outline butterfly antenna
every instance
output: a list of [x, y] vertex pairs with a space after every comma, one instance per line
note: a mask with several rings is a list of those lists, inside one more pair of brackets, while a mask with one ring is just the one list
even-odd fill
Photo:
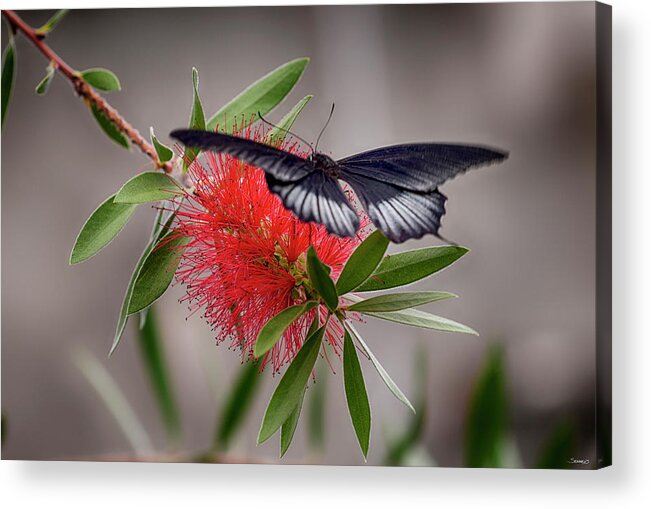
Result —
[[444, 242], [454, 246], [459, 246], [459, 244], [446, 238], [441, 235], [437, 233], [434, 235]]
[[318, 145], [321, 137], [325, 131], [333, 115], [333, 114], [335, 107], [335, 103], [333, 102], [329, 116], [324, 126], [318, 136], [315, 145], [314, 152], [318, 147]]
[[285, 132], [285, 133], [289, 134], [298, 139], [304, 143], [308, 146], [313, 153], [315, 150], [311, 143], [308, 142], [301, 137], [295, 134], [289, 130], [282, 127], [276, 125], [266, 120], [258, 110], [258, 116], [262, 122], [272, 127]]

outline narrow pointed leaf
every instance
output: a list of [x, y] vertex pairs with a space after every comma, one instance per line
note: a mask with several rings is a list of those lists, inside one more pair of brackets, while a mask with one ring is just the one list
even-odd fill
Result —
[[473, 329], [460, 323], [422, 311], [414, 309], [405, 309], [400, 311], [386, 312], [362, 312], [366, 315], [386, 320], [417, 327], [447, 332], [454, 332], [478, 335], [478, 333]]
[[570, 461], [574, 454], [576, 433], [575, 427], [569, 422], [563, 421], [558, 424], [551, 435], [546, 440], [540, 456], [536, 464], [536, 468], [545, 469], [568, 469], [571, 465]]
[[321, 262], [312, 245], [307, 251], [307, 269], [310, 280], [314, 288], [318, 293], [331, 311], [336, 310], [338, 306], [338, 295], [335, 285], [329, 275], [331, 269]]
[[[191, 129], [205, 130], [207, 128], [203, 109], [198, 90], [198, 84], [199, 78], [197, 69], [193, 67], [192, 70], [193, 92], [193, 102], [188, 126]], [[184, 169], [186, 170], [198, 155], [200, 151], [199, 149], [186, 147], [184, 158]]]
[[309, 398], [308, 405], [307, 421], [308, 441], [309, 447], [312, 452], [319, 454], [323, 452], [325, 444], [326, 434], [325, 418], [326, 414], [325, 408], [326, 404], [326, 400], [327, 374], [322, 370], [317, 369], [317, 378], [318, 382], [311, 388], [308, 394]]
[[171, 283], [175, 272], [184, 250], [183, 246], [188, 243], [188, 238], [178, 235], [172, 230], [162, 238], [146, 258], [135, 282], [128, 309], [129, 315], [139, 312], [149, 306], [164, 294]]
[[399, 253], [385, 256], [371, 276], [355, 290], [360, 292], [384, 290], [409, 284], [427, 277], [439, 271], [453, 263], [469, 251], [466, 247], [459, 246], [436, 246]]
[[46, 23], [36, 30], [36, 33], [40, 35], [46, 35], [50, 32], [56, 27], [69, 11], [68, 9], [62, 9], [55, 12], [52, 16]]
[[304, 399], [305, 389], [298, 403], [288, 418], [283, 424], [281, 428], [281, 434], [280, 457], [283, 457], [289, 448], [293, 439], [300, 415]]
[[93, 104], [90, 104], [90, 108], [93, 116], [105, 134], [115, 142], [126, 149], [130, 149], [130, 142], [126, 135], [100, 110]]
[[103, 68], [93, 68], [82, 71], [80, 74], [83, 80], [94, 88], [98, 90], [106, 92], [119, 91], [121, 87], [118, 77], [111, 71]]
[[253, 83], [240, 94], [224, 106], [209, 119], [206, 126], [206, 130], [215, 130], [218, 124], [220, 132], [231, 133], [236, 122], [240, 128], [242, 119], [247, 124], [258, 119], [258, 113], [265, 115], [275, 108], [290, 92], [301, 76], [309, 62], [309, 58], [301, 58], [286, 63]]
[[259, 370], [260, 366], [259, 362], [249, 362], [241, 368], [240, 373], [221, 410], [220, 417], [215, 437], [215, 449], [219, 451], [226, 451], [230, 445], [237, 432], [240, 428], [250, 410], [259, 386], [260, 379]]
[[476, 384], [467, 415], [464, 446], [465, 466], [469, 467], [492, 468], [503, 467], [502, 456], [507, 434], [507, 417], [506, 384], [502, 349], [496, 345], [491, 348], [483, 369]]
[[272, 396], [264, 415], [257, 442], [261, 444], [273, 435], [287, 420], [293, 412], [302, 396], [310, 375], [313, 369], [320, 349], [327, 324], [321, 327], [307, 339], [284, 374]]
[[166, 162], [172, 159], [173, 155], [174, 155], [172, 149], [161, 143], [155, 135], [153, 127], [150, 127], [150, 137], [153, 145], [156, 151], [158, 157], [161, 162]]
[[268, 134], [267, 138], [272, 145], [277, 145], [283, 142], [298, 116], [306, 105], [312, 99], [313, 95], [307, 95], [294, 106]]
[[139, 343], [143, 361], [151, 384], [166, 431], [169, 443], [178, 442], [180, 430], [180, 416], [172, 388], [171, 376], [165, 355], [163, 342], [158, 327], [156, 314], [152, 305], [149, 309], [143, 328], [139, 328]]
[[362, 338], [357, 332], [350, 322], [346, 321], [344, 324], [346, 329], [351, 333], [367, 355], [385, 384], [398, 400], [407, 406], [411, 411], [415, 413], [415, 409], [408, 399], [389, 375], [367, 345]]
[[83, 226], [76, 240], [71, 253], [69, 263], [73, 265], [84, 261], [95, 255], [110, 243], [124, 227], [136, 209], [136, 205], [124, 204], [117, 204], [113, 201], [115, 195], [111, 195], [90, 216]]
[[39, 95], [44, 95], [48, 89], [55, 72], [55, 67], [51, 64], [46, 67], [46, 74], [42, 80], [38, 84], [35, 89], [36, 93]]
[[176, 183], [173, 179], [164, 173], [150, 171], [152, 172], [144, 172], [133, 177], [124, 184], [115, 196], [115, 203], [125, 203], [138, 204], [175, 199], [181, 192], [180, 185]]
[[343, 295], [354, 290], [367, 280], [380, 264], [389, 244], [388, 238], [380, 231], [376, 230], [367, 237], [354, 251], [346, 263], [336, 283], [337, 290], [339, 295]]
[[1, 87], [1, 124], [2, 128], [4, 125], [9, 104], [13, 92], [16, 70], [16, 56], [15, 45], [13, 36], [10, 36], [9, 41], [3, 53], [2, 62]]
[[[134, 287], [143, 265], [149, 255], [156, 244], [169, 229], [175, 217], [175, 213], [171, 213], [165, 224], [162, 224], [164, 210], [159, 210], [154, 222], [149, 242], [140, 257], [131, 275], [123, 300], [119, 314], [112, 346], [109, 352], [109, 356], [113, 354], [118, 345], [124, 331], [129, 315], [129, 308]], [[141, 311], [141, 328], [145, 325], [142, 319], [146, 320], [146, 316], [143, 318], [142, 314], [146, 312], [147, 308]]]
[[457, 297], [450, 292], [430, 291], [424, 292], [407, 292], [388, 294], [370, 298], [360, 301], [349, 306], [347, 310], [358, 312], [388, 312], [401, 310], [422, 305], [436, 301], [448, 299]]
[[307, 303], [288, 307], [273, 317], [263, 326], [258, 335], [254, 348], [254, 354], [257, 358], [261, 357], [270, 350], [282, 336], [287, 328], [297, 319], [303, 314], [316, 306], [317, 302], [307, 302]]
[[346, 330], [344, 340], [343, 368], [344, 372], [344, 385], [349, 412], [352, 422], [361, 449], [365, 459], [367, 458], [370, 439], [371, 417], [371, 412], [362, 371], [354, 345], [348, 331]]

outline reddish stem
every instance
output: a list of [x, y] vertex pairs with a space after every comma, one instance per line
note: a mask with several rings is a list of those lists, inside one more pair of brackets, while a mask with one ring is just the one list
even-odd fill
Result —
[[123, 133], [147, 156], [155, 163], [156, 167], [161, 169], [168, 173], [172, 173], [173, 167], [170, 162], [162, 163], [158, 157], [154, 147], [144, 139], [138, 131], [111, 106], [107, 102], [98, 92], [82, 79], [81, 75], [64, 61], [43, 41], [44, 35], [39, 33], [33, 28], [24, 22], [13, 10], [3, 10], [2, 14], [14, 29], [22, 32], [51, 63], [57, 70], [71, 82], [75, 90], [88, 104], [92, 104], [114, 123], [119, 130]]

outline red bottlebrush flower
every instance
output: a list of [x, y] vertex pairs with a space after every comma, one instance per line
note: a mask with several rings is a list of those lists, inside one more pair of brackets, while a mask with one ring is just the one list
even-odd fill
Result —
[[[232, 345], [241, 348], [243, 360], [251, 356], [259, 332], [268, 320], [287, 307], [306, 301], [306, 252], [312, 244], [320, 259], [332, 268], [332, 275], [336, 278], [360, 239], [340, 238], [330, 234], [320, 225], [304, 223], [283, 207], [281, 200], [268, 190], [263, 171], [225, 154], [205, 153], [205, 166], [196, 161], [190, 166], [189, 174], [195, 189], [193, 194], [189, 194], [178, 212], [177, 231], [190, 239], [176, 274], [177, 279], [188, 288], [184, 300], [189, 301], [192, 312], [203, 309], [203, 316], [217, 333], [217, 342], [230, 338]], [[275, 371], [293, 358], [304, 342], [307, 331], [317, 312], [324, 318], [327, 309], [317, 308], [304, 315], [290, 326], [281, 339], [263, 359], [262, 366], [271, 362]], [[324, 337], [338, 355], [341, 350], [342, 329], [337, 320], [331, 320]], [[249, 127], [238, 135], [259, 141], [264, 139], [263, 131]], [[281, 149], [300, 155], [297, 144], [282, 143]]]

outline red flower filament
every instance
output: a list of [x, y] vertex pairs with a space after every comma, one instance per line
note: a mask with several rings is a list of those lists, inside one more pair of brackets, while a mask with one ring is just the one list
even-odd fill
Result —
[[[314, 295], [306, 271], [306, 252], [312, 244], [320, 259], [332, 268], [332, 276], [336, 278], [360, 239], [340, 238], [327, 233], [324, 226], [302, 222], [283, 206], [279, 198], [268, 190], [263, 171], [228, 155], [207, 152], [204, 165], [196, 161], [190, 166], [189, 174], [195, 187], [194, 194], [188, 194], [177, 214], [177, 231], [190, 239], [176, 274], [177, 280], [187, 287], [187, 294], [182, 301], [188, 301], [192, 312], [203, 309], [203, 316], [217, 334], [217, 343], [230, 338], [232, 346], [241, 349], [243, 361], [252, 356], [254, 344], [261, 329], [268, 320], [287, 307], [305, 302]], [[285, 363], [291, 361], [302, 345], [310, 325], [318, 311], [322, 324], [327, 310], [320, 306], [301, 317], [288, 328], [281, 339], [264, 357], [261, 365], [271, 362], [275, 372]], [[330, 321], [324, 338], [338, 356], [341, 351], [342, 328], [336, 319]], [[262, 131], [249, 128], [238, 135], [259, 141], [265, 139]], [[282, 143], [281, 149], [301, 155], [296, 144]]]

